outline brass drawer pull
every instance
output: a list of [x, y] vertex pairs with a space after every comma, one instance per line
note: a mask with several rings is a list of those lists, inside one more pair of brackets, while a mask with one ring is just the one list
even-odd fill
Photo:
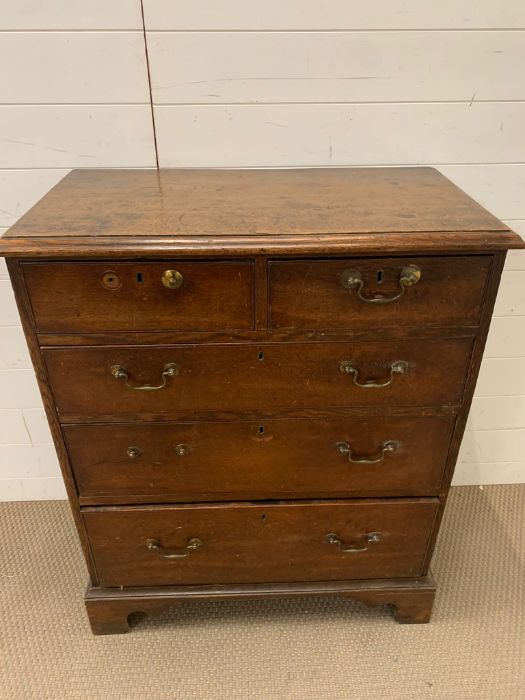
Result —
[[177, 289], [181, 287], [184, 281], [182, 274], [176, 270], [167, 270], [163, 272], [161, 280], [164, 286], [169, 289]]
[[114, 378], [118, 380], [123, 379], [125, 380], [125, 385], [129, 388], [136, 391], [154, 391], [162, 389], [167, 386], [167, 379], [179, 375], [179, 366], [175, 363], [169, 363], [164, 366], [162, 374], [162, 383], [156, 386], [147, 385], [133, 386], [129, 381], [129, 372], [123, 367], [119, 365], [115, 365], [111, 367], [111, 373]]
[[390, 377], [386, 382], [378, 383], [373, 380], [367, 381], [362, 383], [358, 381], [359, 370], [354, 365], [352, 361], [341, 361], [339, 365], [340, 372], [347, 374], [351, 374], [355, 385], [361, 388], [380, 388], [389, 386], [393, 382], [394, 374], [406, 374], [408, 371], [408, 362], [400, 360], [391, 363], [389, 367], [390, 373]]
[[342, 553], [356, 553], [365, 551], [369, 549], [369, 545], [380, 541], [382, 537], [381, 533], [377, 532], [372, 532], [362, 536], [368, 544], [364, 547], [348, 546], [344, 545], [339, 536], [335, 533], [331, 533], [327, 534], [325, 539], [328, 544], [336, 545]]
[[399, 446], [397, 442], [392, 440], [386, 440], [381, 447], [381, 456], [375, 459], [361, 458], [357, 459], [352, 456], [352, 451], [349, 444], [346, 442], [340, 442], [336, 444], [336, 447], [340, 453], [348, 456], [348, 462], [356, 464], [376, 464], [384, 461], [386, 455], [395, 452]]
[[406, 287], [412, 286], [418, 283], [421, 277], [421, 269], [415, 265], [408, 265], [403, 267], [400, 273], [399, 280], [400, 291], [395, 296], [387, 297], [378, 294], [372, 297], [367, 297], [362, 294], [364, 283], [361, 273], [357, 270], [353, 269], [347, 269], [342, 272], [340, 277], [341, 283], [346, 289], [353, 289], [357, 288], [357, 295], [360, 300], [367, 303], [384, 304], [390, 303], [400, 299], [403, 295]]
[[187, 556], [192, 552], [198, 549], [202, 546], [202, 541], [197, 538], [190, 538], [186, 547], [180, 550], [174, 550], [166, 549], [162, 547], [159, 540], [155, 539], [150, 539], [146, 540], [146, 547], [157, 554], [162, 558], [171, 559], [183, 558]]

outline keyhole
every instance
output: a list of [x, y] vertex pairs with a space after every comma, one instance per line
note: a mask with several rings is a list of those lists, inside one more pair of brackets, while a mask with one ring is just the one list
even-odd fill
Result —
[[261, 519], [264, 520], [266, 519], [266, 515], [264, 512], [261, 516]]
[[264, 361], [264, 351], [260, 350], [258, 353], [258, 361]]
[[137, 279], [137, 283], [142, 283], [143, 281], [143, 277], [141, 272], [137, 272], [136, 279]]
[[378, 270], [376, 276], [376, 278], [377, 284], [381, 284], [383, 282], [384, 278], [384, 273], [382, 270]]
[[264, 426], [262, 425], [260, 425], [258, 429], [258, 433], [261, 435], [263, 435], [265, 431]]

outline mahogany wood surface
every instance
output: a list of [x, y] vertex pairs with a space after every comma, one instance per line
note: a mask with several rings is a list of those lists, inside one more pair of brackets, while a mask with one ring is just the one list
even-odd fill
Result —
[[[43, 355], [52, 384], [58, 411], [65, 423], [73, 416], [112, 414], [126, 416], [144, 413], [167, 414], [179, 410], [249, 411], [293, 407], [318, 408], [350, 405], [375, 406], [386, 404], [405, 406], [436, 405], [460, 402], [472, 348], [472, 339], [460, 338], [441, 341], [357, 343], [299, 343], [236, 345], [192, 345], [133, 347], [43, 348]], [[356, 385], [351, 375], [343, 373], [340, 368], [341, 361], [351, 361], [359, 371], [358, 382], [392, 383], [380, 388], [364, 388]], [[178, 375], [167, 379], [165, 388], [154, 391], [136, 391], [133, 386], [160, 385], [163, 368], [171, 363], [178, 365]], [[112, 375], [111, 367], [122, 366], [129, 372], [130, 387]], [[392, 374], [390, 368], [397, 360], [408, 363], [406, 374]]]
[[[78, 490], [83, 503], [97, 503], [98, 498], [113, 499], [114, 503], [136, 502], [139, 497], [155, 502], [189, 502], [250, 499], [373, 496], [431, 496], [439, 491], [454, 422], [453, 417], [429, 417], [411, 416], [402, 418], [371, 417], [363, 420], [342, 417], [319, 420], [274, 420], [225, 422], [75, 425], [64, 426], [63, 431]], [[395, 452], [382, 452], [383, 445], [389, 441], [395, 442]], [[340, 450], [341, 443], [348, 445], [354, 462], [350, 462], [348, 453]], [[371, 465], [359, 460], [381, 460]]]
[[117, 260], [152, 259], [163, 259], [188, 257], [193, 259], [198, 255], [219, 259], [259, 255], [301, 258], [328, 255], [332, 257], [384, 257], [386, 251], [393, 256], [404, 256], [414, 254], [478, 253], [482, 251], [491, 252], [525, 248], [525, 241], [513, 231], [497, 231], [492, 235], [486, 232], [436, 231], [432, 232], [388, 233], [321, 234], [312, 235], [290, 234], [260, 234], [247, 236], [227, 234], [219, 236], [151, 236], [141, 238], [137, 236], [124, 237], [116, 235], [112, 237], [57, 237], [13, 238], [5, 234], [0, 239], [0, 255], [7, 258], [57, 260], [69, 261], [73, 258], [83, 260], [112, 259]]
[[486, 291], [480, 329], [475, 341], [471, 361], [467, 372], [463, 403], [457, 419], [446, 464], [446, 475], [440, 493], [440, 507], [431, 538], [431, 545], [428, 550], [425, 565], [425, 572], [429, 570], [433, 550], [439, 531], [448, 497], [449, 490], [458, 456], [478, 378], [485, 347], [505, 261], [506, 253], [498, 253], [494, 255], [489, 282]]
[[89, 620], [94, 634], [112, 634], [129, 632], [129, 618], [133, 613], [156, 614], [185, 603], [204, 599], [219, 600], [239, 599], [244, 600], [278, 597], [298, 597], [314, 595], [344, 596], [371, 606], [388, 605], [393, 606], [395, 619], [401, 623], [429, 623], [437, 585], [430, 574], [419, 578], [380, 579], [272, 584], [255, 584], [145, 587], [136, 588], [130, 587], [122, 589], [89, 587], [86, 593], [85, 600]]
[[490, 250], [524, 246], [521, 239], [433, 168], [332, 168], [280, 170], [73, 170], [50, 193], [17, 222], [0, 242], [0, 254], [18, 257], [139, 257], [145, 254], [150, 257], [168, 254], [193, 255], [197, 252], [218, 256], [261, 253], [291, 255], [351, 252], [376, 254], [413, 251]]
[[[465, 257], [443, 256], [442, 257], [354, 259], [291, 261], [269, 261], [270, 328], [330, 329], [367, 327], [376, 330], [394, 326], [451, 326], [474, 325], [479, 323], [485, 286], [491, 261], [491, 256], [477, 256]], [[422, 271], [419, 283], [406, 288], [398, 301], [387, 303], [363, 302], [357, 295], [357, 290], [343, 287], [341, 277], [346, 269], [355, 269], [362, 277], [364, 284], [362, 295], [371, 300], [379, 295], [386, 299], [394, 297], [400, 292], [399, 280], [402, 269], [409, 265], [415, 265]]]
[[93, 169], [72, 171], [33, 209], [12, 228], [9, 236], [104, 236], [248, 233], [308, 233], [430, 231], [503, 231], [509, 229], [432, 167], [404, 168], [339, 168], [260, 170], [197, 169], [143, 170]]
[[[99, 263], [23, 263], [22, 268], [29, 293], [37, 330], [42, 333], [123, 331], [198, 330], [213, 331], [229, 329], [254, 329], [254, 292], [253, 261], [223, 262], [182, 262], [177, 260], [164, 262], [124, 263], [111, 261]], [[182, 286], [176, 289], [167, 288], [161, 280], [165, 270], [175, 270], [183, 276]]]
[[[171, 345], [183, 343], [236, 343], [273, 342], [343, 341], [348, 342], [375, 341], [378, 337], [378, 329], [371, 326], [359, 328], [349, 328], [321, 330], [297, 329], [274, 329], [258, 328], [253, 331], [231, 331], [199, 332], [195, 331], [147, 332], [127, 332], [109, 331], [102, 333], [37, 333], [37, 340], [42, 347], [46, 346], [149, 345]], [[475, 337], [478, 332], [478, 326], [466, 326], [457, 327], [433, 326], [408, 327], [404, 326], [393, 326], [388, 328], [388, 336], [389, 340], [420, 339], [441, 339], [463, 337]]]
[[[370, 604], [394, 604], [400, 622], [428, 622], [435, 592], [428, 570], [476, 382], [507, 248], [525, 247], [520, 238], [430, 167], [259, 171], [73, 171], [0, 240], [0, 253], [10, 257], [8, 267], [91, 580], [85, 603], [95, 634], [127, 631], [129, 612], [154, 612], [191, 599], [341, 593]], [[394, 301], [382, 305], [365, 300], [400, 294], [400, 271], [408, 265], [420, 267], [421, 277]], [[363, 299], [340, 281], [347, 268], [361, 275]], [[161, 284], [165, 270], [178, 270], [184, 283], [173, 290]], [[392, 365], [406, 361], [405, 372], [391, 373]], [[388, 384], [381, 387], [357, 387], [356, 383]], [[396, 449], [382, 451], [390, 439]]]
[[14, 260], [7, 260], [7, 265], [32, 363], [34, 368], [46, 416], [59, 461], [61, 471], [71, 510], [82, 547], [83, 552], [91, 583], [97, 585], [97, 580], [90, 549], [89, 542], [79, 508], [78, 494], [64, 442], [52, 390], [32, 323], [31, 311], [29, 307], [29, 300], [18, 261]]
[[[352, 501], [320, 501], [259, 504], [238, 503], [211, 505], [155, 506], [83, 509], [82, 513], [89, 535], [100, 585], [110, 587], [199, 584], [204, 583], [250, 583], [256, 574], [257, 582], [316, 581], [369, 578], [420, 577], [430, 532], [438, 507], [438, 499], [366, 500]], [[194, 537], [201, 541], [201, 546], [193, 551], [185, 549]], [[148, 549], [147, 540], [159, 541], [161, 553]], [[341, 547], [329, 543], [326, 537], [333, 533], [341, 540]], [[370, 543], [366, 537], [371, 533], [378, 533], [379, 541]], [[186, 554], [174, 559], [164, 558], [164, 553]]]

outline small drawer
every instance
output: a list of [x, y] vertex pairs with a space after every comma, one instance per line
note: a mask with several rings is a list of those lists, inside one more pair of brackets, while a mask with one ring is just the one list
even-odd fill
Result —
[[276, 329], [292, 328], [316, 330], [367, 328], [372, 332], [391, 326], [452, 326], [475, 325], [479, 323], [485, 287], [490, 266], [491, 256], [450, 257], [341, 259], [331, 260], [275, 261], [269, 262], [271, 328]]
[[284, 498], [289, 499], [364, 496], [425, 496], [437, 494], [445, 465], [454, 418], [430, 417], [353, 419], [346, 416], [328, 419], [306, 420], [266, 420], [262, 421], [99, 425], [66, 425], [63, 430], [80, 497], [97, 504], [97, 497], [119, 503], [132, 502], [137, 498], [147, 501], [200, 501]]
[[312, 581], [377, 578], [414, 577], [423, 574], [423, 563], [438, 505], [437, 499], [378, 500], [309, 502], [266, 504], [229, 504], [82, 509], [100, 585], [109, 587], [193, 584]]
[[109, 261], [81, 263], [23, 263], [22, 267], [29, 294], [37, 330], [42, 333], [93, 333], [107, 331], [178, 331], [250, 330], [254, 328], [254, 267], [252, 261], [230, 262], [183, 262], [179, 261], [126, 263]]
[[244, 413], [248, 411], [355, 406], [433, 406], [461, 402], [473, 342], [471, 337], [445, 340], [400, 341], [381, 343], [309, 343], [206, 345], [46, 348], [42, 350], [56, 403], [63, 422], [71, 422], [67, 416], [117, 416], [146, 414], [159, 416], [181, 412], [189, 417], [196, 411], [218, 411]]

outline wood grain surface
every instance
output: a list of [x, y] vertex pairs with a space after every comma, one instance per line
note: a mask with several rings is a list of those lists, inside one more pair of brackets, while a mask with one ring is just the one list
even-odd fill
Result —
[[[269, 263], [270, 309], [270, 328], [328, 329], [365, 327], [378, 329], [392, 326], [447, 326], [477, 324], [480, 318], [483, 296], [491, 261], [491, 256], [475, 256], [465, 257], [444, 256], [421, 258], [397, 258], [284, 261]], [[402, 290], [402, 296], [395, 301], [382, 304], [366, 301], [358, 297], [358, 289], [344, 287], [342, 280], [347, 270], [358, 273], [363, 281], [362, 295], [367, 301], [379, 295], [385, 299], [397, 297]], [[404, 289], [400, 288], [400, 277], [405, 266], [417, 266], [422, 276], [417, 283]]]
[[[9, 230], [0, 243], [0, 254], [21, 256], [56, 255], [123, 255], [154, 254], [159, 245], [163, 255], [169, 255], [170, 248], [181, 253], [229, 250], [232, 255], [258, 251], [286, 251], [288, 245], [297, 254], [359, 245], [360, 251], [373, 251], [377, 234], [395, 234], [391, 242], [405, 250], [431, 233], [450, 234], [451, 242], [459, 236], [458, 247], [479, 246], [479, 233], [483, 234], [484, 248], [523, 247], [522, 240], [433, 168], [331, 168], [327, 169], [267, 170], [74, 170]], [[419, 250], [443, 250], [443, 241], [431, 236]]]
[[[144, 596], [128, 600], [119, 587], [144, 587], [149, 611], [162, 608], [178, 585], [181, 601], [195, 585], [206, 598], [214, 585], [223, 596], [341, 591], [371, 603], [394, 602], [400, 621], [427, 622], [435, 588], [417, 589], [426, 578], [479, 368], [507, 247], [524, 247], [520, 239], [431, 168], [280, 171], [72, 172], [1, 240], [0, 251], [14, 258], [9, 267], [93, 584], [106, 593], [88, 596], [87, 606], [96, 633], [125, 631], [128, 613]], [[415, 284], [401, 288], [402, 270], [415, 264], [422, 274]], [[184, 284], [169, 290], [161, 283], [165, 270], [178, 270]], [[372, 584], [397, 578], [416, 581], [405, 589]], [[342, 285], [346, 269], [357, 273], [363, 288]], [[378, 296], [400, 296], [388, 304], [367, 303]], [[513, 297], [507, 296], [503, 308], [513, 308]]]
[[[44, 348], [43, 353], [59, 413], [64, 421], [69, 422], [70, 416], [112, 415], [130, 416], [145, 413], [167, 414], [179, 410], [247, 411], [286, 408], [322, 408], [342, 406], [415, 406], [453, 404], [461, 400], [465, 376], [470, 360], [472, 340], [467, 337], [444, 341], [404, 341], [373, 343], [303, 343], [236, 345], [193, 345], [132, 347]], [[354, 383], [352, 376], [341, 372], [340, 361], [351, 361], [358, 370], [358, 382], [391, 383], [381, 388], [361, 388]], [[164, 366], [176, 362], [178, 374], [167, 379], [165, 388], [154, 391], [136, 391], [131, 386], [160, 385]], [[129, 388], [123, 379], [115, 379], [111, 372], [113, 366], [121, 366], [129, 372]], [[391, 374], [390, 367], [396, 361], [408, 362], [406, 374]]]
[[[438, 507], [437, 499], [326, 501], [273, 504], [247, 504], [168, 506], [84, 509], [82, 513], [88, 532], [101, 585], [112, 587], [210, 583], [247, 583], [256, 578], [259, 582], [312, 581], [419, 576], [431, 529]], [[167, 559], [146, 547], [146, 540], [155, 538], [165, 550], [183, 551], [192, 537], [201, 540], [202, 546], [181, 558]], [[338, 545], [328, 543], [326, 537], [330, 532], [339, 535], [343, 548], [367, 549], [357, 552], [344, 552]], [[367, 543], [367, 533], [380, 532], [379, 542]]]
[[[431, 496], [438, 492], [454, 423], [453, 417], [370, 417], [362, 420], [345, 417], [304, 420], [269, 420], [234, 422], [167, 423], [98, 425], [67, 425], [62, 428], [80, 496], [84, 504], [101, 502], [130, 503], [144, 500], [170, 502], [286, 498], [290, 499], [361, 496]], [[348, 452], [340, 452], [339, 443], [347, 443], [353, 460], [383, 460], [373, 464], [350, 462]], [[396, 443], [395, 452], [382, 454], [383, 445], [390, 440]]]
[[[41, 332], [79, 332], [124, 331], [195, 330], [254, 329], [254, 284], [253, 261], [223, 262], [185, 262], [171, 260], [164, 263], [120, 263], [113, 261], [105, 263], [24, 263], [22, 267], [29, 293], [37, 330]], [[182, 274], [182, 286], [176, 289], [167, 288], [162, 281], [163, 272], [173, 270]]]

